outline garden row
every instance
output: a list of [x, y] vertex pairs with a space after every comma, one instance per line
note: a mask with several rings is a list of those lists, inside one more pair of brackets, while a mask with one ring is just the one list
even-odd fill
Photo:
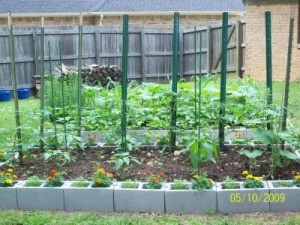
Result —
[[263, 177], [258, 177], [254, 176], [247, 171], [242, 171], [246, 179], [242, 182], [227, 179], [223, 182], [219, 182], [215, 183], [204, 174], [200, 175], [194, 175], [190, 182], [180, 180], [176, 180], [172, 183], [164, 183], [164, 173], [154, 174], [150, 171], [145, 171], [149, 176], [148, 182], [129, 181], [121, 182], [112, 181], [113, 175], [100, 168], [93, 174], [92, 181], [81, 180], [73, 181], [62, 181], [62, 174], [55, 170], [51, 171], [48, 178], [44, 181], [39, 180], [38, 177], [32, 177], [25, 181], [18, 181], [13, 185], [15, 177], [11, 168], [0, 174], [0, 207], [1, 210], [13, 209], [28, 210], [54, 210], [77, 211], [130, 212], [178, 213], [192, 213], [216, 211], [222, 213], [270, 212], [296, 211], [300, 211], [300, 175], [295, 175], [294, 180], [278, 181], [263, 181]]

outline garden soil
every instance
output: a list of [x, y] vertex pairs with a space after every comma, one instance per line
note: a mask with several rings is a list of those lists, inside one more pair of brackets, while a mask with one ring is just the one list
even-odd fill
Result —
[[[73, 151], [72, 158], [72, 162], [67, 164], [59, 163], [51, 161], [45, 161], [42, 154], [32, 154], [30, 158], [25, 158], [23, 166], [16, 165], [15, 172], [19, 180], [25, 179], [33, 175], [38, 175], [41, 179], [45, 179], [48, 175], [50, 170], [55, 169], [63, 173], [65, 180], [72, 180], [82, 176], [89, 180], [96, 169], [102, 167], [108, 172], [112, 172], [118, 181], [129, 179], [143, 181], [147, 180], [146, 170], [150, 170], [154, 173], [158, 173], [163, 172], [166, 176], [166, 180], [171, 182], [175, 179], [182, 179], [189, 180], [195, 174], [189, 160], [188, 153], [183, 153], [179, 155], [169, 152], [163, 152], [160, 147], [153, 146], [149, 147], [142, 147], [137, 151], [131, 153], [131, 156], [139, 158], [140, 164], [131, 164], [125, 172], [123, 177], [120, 177], [120, 173], [114, 168], [114, 161], [110, 159], [111, 155], [115, 153], [115, 149], [107, 147], [105, 148], [92, 148], [79, 152]], [[239, 154], [242, 148], [232, 147], [221, 153], [216, 159], [216, 163], [208, 162], [202, 164], [201, 171], [207, 173], [209, 177], [216, 181], [221, 181], [228, 176], [237, 180], [243, 180], [241, 172], [244, 170], [249, 170], [249, 159]], [[294, 173], [300, 173], [300, 162], [289, 162], [288, 164], [277, 169], [274, 179], [291, 179]], [[267, 176], [270, 168], [268, 154], [263, 154], [266, 156], [258, 161], [256, 167], [256, 171], [252, 171], [254, 175], [261, 176]]]

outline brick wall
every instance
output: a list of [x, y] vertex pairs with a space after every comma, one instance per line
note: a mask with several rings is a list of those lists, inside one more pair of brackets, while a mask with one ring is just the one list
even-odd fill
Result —
[[[163, 16], [157, 15], [153, 16], [149, 15], [143, 16], [129, 16], [129, 22], [131, 26], [145, 26], [161, 28], [173, 28], [173, 16], [169, 15]], [[188, 27], [204, 25], [212, 24], [217, 23], [221, 21], [221, 15], [180, 15], [180, 27]], [[78, 25], [78, 17], [45, 17], [45, 26], [66, 26]], [[39, 26], [41, 22], [40, 23], [40, 18], [36, 18], [13, 18], [13, 24], [16, 26]], [[102, 21], [102, 25], [122, 25], [122, 16], [103, 16]], [[101, 16], [90, 16], [88, 17], [84, 17], [84, 25], [101, 25]], [[0, 27], [7, 27], [7, 18], [0, 18]], [[230, 19], [238, 19], [240, 16], [231, 16]]]
[[[247, 23], [246, 28], [246, 55], [245, 60], [246, 74], [250, 74], [254, 78], [258, 80], [266, 80], [266, 59], [265, 36], [265, 11], [271, 11], [272, 15], [272, 34], [273, 76], [274, 80], [285, 80], [287, 58], [289, 31], [289, 26], [291, 10], [290, 0], [271, 0], [267, 1], [255, 0], [247, 0], [246, 15], [246, 19]], [[291, 78], [293, 80], [300, 80], [300, 46], [297, 42], [298, 22], [298, 7], [299, 1], [296, 0], [295, 11], [295, 27], [294, 27], [292, 63]]]

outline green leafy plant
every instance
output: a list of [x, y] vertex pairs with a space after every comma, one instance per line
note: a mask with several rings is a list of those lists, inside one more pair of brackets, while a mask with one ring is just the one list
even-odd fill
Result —
[[144, 144], [150, 144], [152, 140], [152, 138], [153, 132], [147, 130], [146, 132], [141, 135], [141, 139], [142, 139]]
[[293, 180], [293, 184], [297, 186], [298, 187], [300, 187], [300, 174], [298, 174], [294, 176]]
[[177, 190], [184, 190], [189, 189], [189, 187], [188, 183], [184, 180], [180, 179], [176, 179], [172, 185], [172, 189]]
[[197, 135], [196, 136], [194, 132], [191, 132], [190, 137], [183, 141], [186, 148], [180, 152], [184, 152], [189, 151], [189, 158], [191, 162], [194, 172], [198, 174], [201, 174], [201, 167], [203, 163], [210, 161], [214, 163], [216, 163], [215, 158], [218, 154], [218, 152], [216, 140], [213, 139], [209, 133], [203, 133], [202, 132], [200, 136]]
[[194, 175], [191, 180], [193, 190], [194, 189], [199, 190], [212, 189], [213, 185], [213, 180], [208, 178], [207, 174], [206, 173], [202, 173], [199, 175]]
[[47, 161], [51, 161], [55, 162], [56, 166], [59, 167], [63, 165], [67, 164], [71, 162], [71, 158], [70, 153], [65, 151], [59, 150], [47, 150], [44, 154], [44, 159]]
[[239, 189], [240, 187], [239, 183], [236, 183], [238, 182], [234, 179], [228, 176], [227, 176], [223, 182], [223, 189]]
[[277, 182], [273, 182], [273, 186], [276, 188], [285, 187], [292, 187], [293, 186], [293, 182], [289, 181], [275, 181]]
[[246, 149], [239, 152], [242, 155], [246, 156], [249, 160], [250, 164], [249, 162], [249, 170], [251, 174], [253, 170], [254, 171], [256, 171], [254, 172], [259, 173], [259, 167], [257, 162], [257, 158], [263, 155], [263, 151], [257, 150], [255, 150], [251, 151]]
[[146, 175], [148, 175], [147, 183], [144, 187], [144, 188], [149, 189], [160, 189], [162, 186], [163, 181], [164, 183], [165, 174], [163, 173], [162, 172], [157, 174], [153, 173], [149, 170], [147, 170], [146, 173]]
[[136, 139], [131, 137], [127, 137], [126, 139], [125, 146], [122, 146], [122, 138], [119, 138], [116, 142], [117, 146], [117, 150], [120, 151], [124, 152], [125, 150], [127, 152], [131, 151], [135, 151], [139, 149], [140, 145], [140, 144]]
[[32, 176], [28, 177], [27, 182], [26, 180], [25, 186], [32, 187], [39, 187], [41, 184], [42, 183], [39, 177], [35, 175], [36, 176]]
[[45, 187], [59, 187], [63, 185], [63, 177], [61, 173], [56, 170], [51, 170], [48, 177], [47, 178], [45, 182]]
[[4, 150], [0, 150], [0, 162], [2, 162], [6, 161], [5, 156], [5, 151]]
[[289, 141], [291, 137], [289, 133], [283, 132], [276, 132], [276, 130], [270, 131], [272, 130], [267, 130], [263, 128], [258, 128], [253, 130], [252, 131], [252, 132], [256, 139], [260, 141], [264, 144], [268, 146], [270, 151], [266, 151], [268, 152], [266, 153], [270, 155], [270, 169], [269, 173], [266, 177], [271, 177], [273, 180], [277, 169], [280, 167], [287, 166], [290, 160], [294, 160], [296, 161], [300, 159], [299, 155], [296, 154], [295, 151], [286, 149], [283, 148], [283, 143]]
[[263, 182], [263, 177], [255, 176], [254, 176], [250, 173], [247, 171], [243, 171], [242, 174], [243, 175], [245, 176], [245, 180], [243, 184], [244, 187], [247, 188], [252, 188], [256, 189], [259, 188], [263, 188], [264, 186], [262, 180]]
[[0, 171], [0, 187], [8, 187], [13, 186], [14, 182], [15, 184], [15, 179], [17, 178], [15, 174], [14, 173], [13, 169], [10, 168], [5, 171]]
[[99, 168], [92, 176], [92, 187], [109, 187], [112, 183], [113, 174], [111, 173], [107, 173], [103, 168]]
[[127, 180], [122, 183], [122, 188], [133, 189], [137, 189], [139, 185], [139, 182], [134, 180]]
[[122, 153], [117, 153], [113, 154], [110, 158], [112, 160], [114, 160], [116, 169], [119, 173], [121, 179], [124, 179], [125, 177], [125, 175], [128, 170], [133, 163], [140, 164], [140, 162], [136, 157], [132, 156], [131, 156], [129, 152], [120, 152]]
[[97, 146], [96, 137], [98, 136], [95, 134], [88, 133], [87, 137], [87, 141], [84, 143], [84, 147], [93, 147]]
[[71, 187], [87, 187], [89, 184], [87, 180], [85, 178], [81, 177], [78, 177], [74, 179], [76, 180], [71, 184]]

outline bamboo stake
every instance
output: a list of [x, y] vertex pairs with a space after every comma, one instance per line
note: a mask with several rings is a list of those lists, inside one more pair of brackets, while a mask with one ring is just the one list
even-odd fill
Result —
[[11, 67], [11, 73], [13, 90], [14, 98], [15, 111], [16, 129], [17, 146], [19, 155], [19, 164], [23, 166], [23, 160], [22, 141], [22, 134], [20, 116], [19, 103], [18, 99], [17, 86], [17, 78], [15, 64], [15, 49], [14, 42], [13, 29], [11, 12], [8, 12], [8, 16], [9, 36], [10, 51]]

